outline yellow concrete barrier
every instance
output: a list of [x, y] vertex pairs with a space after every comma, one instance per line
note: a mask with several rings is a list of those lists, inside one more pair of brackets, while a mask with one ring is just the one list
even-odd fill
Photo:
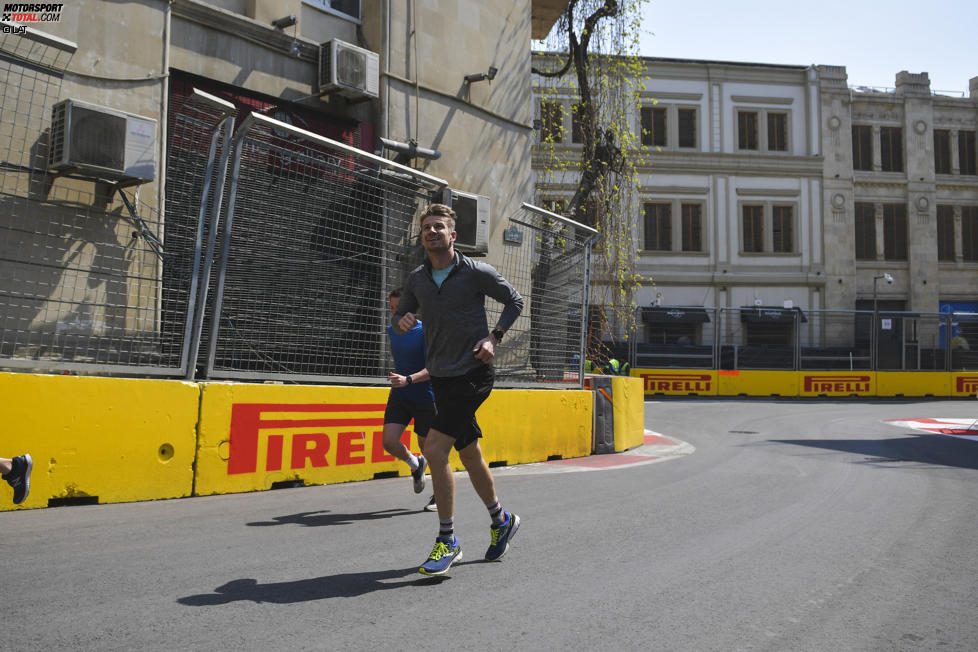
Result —
[[718, 372], [718, 394], [722, 396], [798, 396], [799, 390], [799, 375], [793, 372], [787, 372], [756, 370], [738, 370], [730, 371], [722, 370]]
[[712, 370], [646, 369], [631, 369], [630, 375], [641, 379], [643, 383], [643, 390], [645, 395], [672, 395], [681, 396], [694, 395], [717, 396], [717, 371]]
[[636, 369], [631, 372], [632, 377], [642, 378], [645, 396], [664, 395], [774, 396], [796, 397], [923, 397], [928, 396], [964, 397], [978, 395], [978, 372], [895, 371], [891, 372], [845, 371], [691, 370], [667, 369]]
[[[148, 380], [10, 373], [0, 373], [0, 393], [4, 398], [4, 423], [0, 443], [0, 456], [7, 457], [29, 452], [34, 460], [30, 496], [20, 507], [34, 508], [67, 499], [106, 503], [190, 496], [192, 488], [199, 392], [197, 384], [166, 380]], [[14, 509], [5, 483], [0, 483], [0, 510]]]
[[951, 384], [951, 374], [944, 372], [898, 372], [876, 372], [877, 390], [877, 396], [906, 396], [910, 397], [941, 396], [950, 396]]
[[952, 373], [949, 383], [949, 395], [957, 397], [975, 397], [978, 393], [978, 372], [970, 372], [966, 373]]
[[845, 371], [841, 372], [833, 371], [814, 371], [810, 372], [796, 372], [800, 376], [799, 391], [799, 397], [845, 397], [856, 396], [867, 397], [876, 396], [876, 378], [877, 372], [861, 371]]
[[590, 455], [591, 449], [593, 409], [592, 392], [584, 390], [514, 390], [494, 390], [476, 415], [484, 433], [481, 443], [486, 460], [491, 463], [519, 464], [542, 461], [556, 457], [565, 459]]
[[614, 431], [615, 451], [619, 452], [644, 444], [644, 403], [643, 380], [635, 377], [612, 377], [612, 394], [614, 402]]
[[[213, 494], [267, 489], [278, 483], [325, 484], [370, 479], [378, 473], [393, 472], [406, 476], [408, 467], [385, 452], [382, 443], [383, 415], [388, 393], [387, 388], [265, 385], [205, 383], [202, 396], [197, 468], [196, 494]], [[485, 436], [482, 443], [487, 461], [514, 464], [545, 460], [551, 456], [575, 457], [589, 454], [591, 435], [591, 393], [584, 391], [495, 390], [477, 414]], [[417, 444], [413, 436], [409, 446], [417, 452]], [[460, 470], [458, 459], [453, 455], [453, 465]]]

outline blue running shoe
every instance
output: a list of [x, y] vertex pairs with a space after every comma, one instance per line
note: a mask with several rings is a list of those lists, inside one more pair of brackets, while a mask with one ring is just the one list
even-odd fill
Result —
[[508, 551], [510, 541], [517, 531], [520, 524], [520, 518], [515, 513], [507, 512], [507, 519], [500, 525], [491, 525], [491, 543], [485, 554], [486, 561], [499, 561]]
[[456, 536], [453, 546], [441, 541], [436, 541], [433, 549], [427, 560], [419, 569], [419, 573], [431, 576], [438, 576], [446, 573], [454, 562], [462, 559], [462, 555], [460, 543]]

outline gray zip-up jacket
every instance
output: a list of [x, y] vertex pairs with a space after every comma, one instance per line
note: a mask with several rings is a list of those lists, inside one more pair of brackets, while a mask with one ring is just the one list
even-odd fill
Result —
[[484, 297], [489, 296], [503, 304], [504, 308], [497, 325], [507, 330], [522, 312], [524, 300], [512, 285], [493, 267], [455, 252], [455, 266], [439, 288], [432, 277], [431, 264], [428, 260], [411, 272], [403, 290], [397, 310], [392, 319], [395, 330], [401, 332], [397, 323], [408, 312], [420, 312], [424, 321], [424, 330], [427, 347], [427, 369], [432, 376], [441, 377], [461, 376], [485, 364], [475, 357], [473, 351], [475, 344], [489, 335]]

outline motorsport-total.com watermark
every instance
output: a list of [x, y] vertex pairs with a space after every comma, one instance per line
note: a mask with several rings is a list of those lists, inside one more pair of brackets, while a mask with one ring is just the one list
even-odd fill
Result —
[[0, 17], [4, 22], [13, 23], [32, 23], [59, 22], [64, 4], [60, 3], [3, 3], [2, 15]]

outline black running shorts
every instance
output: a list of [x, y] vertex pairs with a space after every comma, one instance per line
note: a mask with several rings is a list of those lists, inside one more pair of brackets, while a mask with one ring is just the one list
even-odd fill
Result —
[[437, 409], [437, 416], [432, 427], [456, 440], [454, 446], [455, 450], [461, 450], [483, 436], [475, 416], [476, 411], [492, 392], [494, 381], [494, 371], [492, 365], [484, 365], [479, 368], [462, 376], [452, 377], [431, 377]]
[[435, 404], [431, 402], [414, 402], [404, 401], [393, 396], [389, 396], [388, 402], [385, 411], [384, 424], [398, 424], [406, 427], [414, 419], [414, 432], [419, 437], [425, 437], [432, 426], [436, 413]]

